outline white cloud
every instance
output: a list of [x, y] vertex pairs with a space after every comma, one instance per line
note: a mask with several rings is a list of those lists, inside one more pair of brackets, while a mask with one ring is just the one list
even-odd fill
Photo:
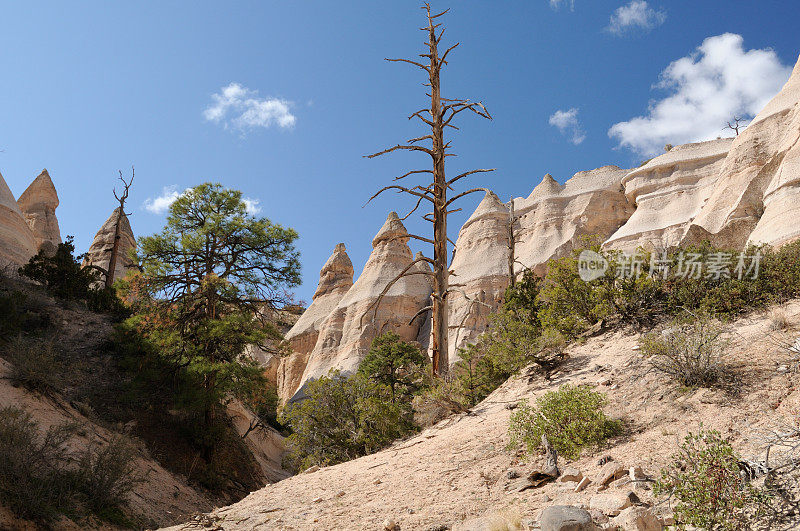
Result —
[[742, 35], [728, 33], [705, 39], [694, 53], [673, 62], [661, 73], [659, 83], [653, 87], [667, 90], [670, 94], [660, 100], [651, 101], [647, 115], [635, 117], [628, 121], [615, 124], [609, 129], [609, 136], [618, 140], [619, 145], [645, 155], [656, 155], [666, 143], [677, 144], [715, 139], [723, 134], [723, 128], [734, 116], [753, 117], [778, 92], [790, 75], [791, 67], [782, 64], [772, 49], [756, 49], [744, 51]]
[[556, 127], [561, 133], [569, 137], [570, 142], [577, 145], [583, 142], [586, 138], [586, 134], [582, 127], [578, 118], [578, 108], [572, 108], [568, 110], [557, 110], [549, 119], [549, 124]]
[[558, 9], [562, 6], [560, 5], [565, 5], [569, 6], [570, 10], [574, 10], [574, 1], [576, 0], [549, 0], [550, 6], [554, 9]]
[[180, 194], [177, 190], [177, 185], [170, 185], [162, 188], [162, 194], [154, 198], [149, 198], [145, 200], [144, 205], [145, 209], [154, 214], [162, 214], [166, 212], [174, 201], [177, 200]]
[[266, 128], [276, 125], [282, 128], [291, 128], [296, 123], [296, 118], [290, 111], [291, 102], [275, 98], [259, 98], [257, 91], [246, 88], [237, 83], [231, 83], [212, 96], [213, 103], [203, 111], [203, 115], [206, 120], [215, 123], [221, 123], [225, 128], [232, 127], [243, 131], [259, 127]]
[[610, 19], [610, 23], [606, 30], [617, 35], [622, 35], [627, 31], [636, 28], [647, 30], [652, 29], [664, 23], [666, 19], [666, 12], [654, 9], [644, 0], [632, 0], [629, 4], [622, 6], [615, 10]]
[[259, 205], [261, 200], [245, 197], [241, 200], [245, 203], [247, 213], [251, 215], [255, 215], [261, 212], [261, 208]]

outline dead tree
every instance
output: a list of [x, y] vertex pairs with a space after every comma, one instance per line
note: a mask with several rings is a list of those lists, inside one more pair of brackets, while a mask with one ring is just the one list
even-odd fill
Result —
[[[448, 255], [447, 215], [455, 211], [450, 209], [453, 202], [467, 195], [480, 191], [488, 191], [484, 188], [473, 188], [448, 198], [448, 193], [456, 182], [472, 174], [493, 171], [493, 169], [478, 169], [464, 172], [447, 180], [445, 173], [445, 159], [455, 155], [448, 152], [451, 143], [444, 141], [445, 128], [459, 129], [451, 122], [460, 112], [469, 111], [481, 117], [491, 120], [491, 116], [481, 102], [475, 102], [465, 99], [450, 99], [442, 97], [440, 77], [443, 66], [447, 65], [447, 57], [460, 43], [453, 45], [440, 55], [438, 48], [445, 30], [435, 21], [449, 10], [432, 16], [430, 6], [427, 2], [423, 7], [427, 17], [427, 26], [419, 29], [427, 33], [427, 52], [419, 55], [423, 62], [406, 59], [385, 59], [391, 62], [404, 62], [415, 66], [426, 72], [428, 80], [423, 86], [429, 87], [430, 107], [418, 110], [407, 118], [417, 118], [431, 129], [429, 133], [368, 156], [372, 158], [397, 151], [416, 151], [428, 155], [432, 162], [432, 169], [419, 169], [410, 171], [394, 179], [400, 181], [413, 175], [430, 175], [430, 180], [414, 186], [391, 185], [383, 188], [373, 195], [370, 201], [386, 191], [393, 190], [413, 196], [417, 204], [401, 219], [406, 219], [419, 208], [423, 201], [429, 202], [433, 211], [421, 216], [433, 224], [433, 238], [414, 235], [410, 237], [433, 245], [433, 259], [422, 256], [416, 259], [389, 284], [373, 305], [376, 311], [382, 297], [397, 280], [409, 274], [430, 274], [434, 281], [431, 310], [432, 326], [432, 361], [434, 374], [441, 375], [448, 371], [448, 329], [447, 296], [449, 292], [449, 264], [451, 259]], [[415, 264], [424, 261], [432, 266], [433, 272], [416, 270], [410, 271]], [[430, 147], [418, 144], [423, 142], [430, 142]]]
[[730, 129], [734, 131], [736, 136], [738, 136], [740, 131], [740, 127], [742, 127], [741, 123], [744, 119], [743, 118], [734, 116], [733, 123], [731, 121], [727, 122], [727, 126], [722, 129]]
[[132, 174], [129, 181], [125, 181], [121, 169], [119, 172], [119, 178], [123, 185], [122, 195], [118, 195], [114, 187], [113, 192], [114, 196], [119, 203], [115, 225], [114, 239], [110, 256], [105, 282], [105, 287], [112, 287], [114, 280], [114, 276], [119, 250], [119, 245], [121, 237], [121, 232], [123, 217], [129, 215], [124, 212], [125, 203], [128, 197], [130, 188], [133, 182], [135, 175], [135, 171], [132, 166]]

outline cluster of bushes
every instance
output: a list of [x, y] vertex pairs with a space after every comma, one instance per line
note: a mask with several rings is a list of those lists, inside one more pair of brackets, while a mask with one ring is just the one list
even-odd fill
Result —
[[[729, 316], [777, 302], [782, 302], [800, 295], [800, 242], [795, 242], [774, 250], [769, 247], [751, 247], [743, 252], [718, 248], [704, 244], [661, 253], [639, 250], [634, 261], [618, 252], [601, 250], [598, 243], [590, 244], [566, 257], [551, 262], [546, 276], [536, 297], [539, 320], [543, 327], [555, 328], [568, 337], [576, 337], [600, 321], [639, 325], [664, 315], [677, 315], [688, 310]], [[580, 252], [585, 249], [595, 251], [607, 261], [608, 267], [601, 277], [587, 282], [580, 278], [578, 266]], [[691, 264], [715, 264], [715, 269], [705, 271], [693, 269]]]
[[68, 236], [64, 242], [58, 244], [55, 253], [51, 254], [41, 250], [26, 264], [19, 269], [19, 274], [43, 285], [50, 294], [58, 299], [65, 300], [82, 301], [92, 311], [111, 314], [121, 318], [127, 315], [127, 310], [116, 295], [116, 290], [112, 287], [101, 286], [98, 272], [92, 268], [80, 266], [84, 255], [74, 256], [75, 249], [72, 236]]
[[60, 515], [81, 516], [95, 515], [116, 524], [130, 525], [121, 510], [127, 496], [142, 479], [134, 467], [135, 451], [130, 441], [119, 436], [104, 445], [91, 445], [76, 453], [69, 450], [68, 443], [78, 429], [75, 425], [60, 425], [49, 428], [40, 435], [40, 428], [28, 413], [14, 407], [5, 407], [0, 410], [0, 478], [0, 501], [21, 517], [47, 523]]
[[430, 384], [428, 356], [414, 345], [404, 342], [392, 331], [374, 339], [368, 353], [355, 374], [343, 375], [338, 370], [309, 383], [304, 389], [306, 398], [285, 408], [281, 419], [292, 431], [287, 440], [286, 466], [296, 471], [315, 465], [322, 466], [339, 463], [378, 451], [400, 438], [416, 431], [412, 405], [413, 398]]

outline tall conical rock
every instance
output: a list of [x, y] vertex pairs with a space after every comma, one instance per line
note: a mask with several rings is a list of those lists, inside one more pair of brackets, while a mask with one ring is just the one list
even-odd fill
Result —
[[343, 243], [338, 243], [331, 256], [321, 269], [319, 282], [311, 304], [285, 336], [292, 351], [290, 355], [281, 358], [276, 377], [279, 397], [283, 400], [289, 399], [292, 393], [298, 388], [310, 354], [316, 343], [322, 325], [353, 284], [354, 268]]
[[423, 307], [427, 306], [431, 292], [431, 285], [427, 275], [416, 274], [402, 278], [393, 284], [377, 307], [373, 305], [392, 280], [413, 262], [407, 231], [396, 213], [392, 212], [372, 242], [373, 250], [360, 276], [339, 302], [321, 326], [316, 344], [311, 352], [298, 389], [309, 380], [325, 375], [332, 369], [338, 369], [346, 373], [353, 373], [365, 356], [373, 339], [378, 335], [392, 330], [406, 341], [416, 341], [422, 318], [412, 319]]
[[59, 204], [58, 194], [47, 170], [45, 168], [32, 182], [21, 195], [17, 201], [20, 210], [25, 218], [35, 237], [38, 250], [42, 249], [49, 253], [54, 253], [57, 246], [62, 241], [58, 222], [55, 211]]
[[702, 209], [715, 189], [733, 139], [728, 138], [677, 146], [627, 174], [622, 181], [629, 204], [636, 205], [636, 209], [630, 217], [604, 244], [608, 248], [632, 252], [638, 247], [652, 248], [668, 248], [680, 244], [685, 238], [691, 224]]
[[38, 247], [36, 238], [26, 221], [12, 193], [1, 174], [0, 175], [0, 269], [9, 269], [13, 270], [26, 263], [37, 251]]
[[[84, 267], [91, 265], [107, 270], [108, 268], [114, 243], [116, 222], [120, 210], [118, 206], [101, 227], [95, 236], [83, 262]], [[136, 249], [136, 241], [127, 216], [123, 211], [121, 222], [120, 240], [118, 248], [118, 252], [114, 275], [115, 280], [122, 278], [137, 265], [130, 258], [130, 251]]]
[[594, 170], [578, 172], [561, 186], [548, 174], [527, 198], [514, 199], [516, 221], [514, 233], [518, 242], [515, 247], [516, 274], [530, 268], [538, 274], [544, 274], [548, 260], [565, 256], [580, 244], [583, 236], [593, 235], [605, 240], [629, 219], [636, 207], [626, 199], [621, 179], [629, 172], [616, 166], [605, 166]]
[[719, 178], [712, 194], [692, 224], [686, 238], [686, 243], [694, 243], [706, 239], [719, 246], [742, 248], [748, 243], [765, 243], [778, 246], [800, 238], [800, 225], [796, 222], [800, 215], [800, 59], [790, 78], [782, 89], [735, 139], [719, 173]]
[[510, 210], [493, 192], [487, 192], [472, 215], [461, 228], [455, 246], [456, 250], [451, 266], [450, 284], [460, 285], [448, 295], [448, 315], [450, 358], [451, 365], [457, 361], [457, 349], [467, 343], [473, 342], [486, 328], [489, 314], [499, 306], [502, 296], [510, 281], [508, 262], [509, 252], [509, 234]]

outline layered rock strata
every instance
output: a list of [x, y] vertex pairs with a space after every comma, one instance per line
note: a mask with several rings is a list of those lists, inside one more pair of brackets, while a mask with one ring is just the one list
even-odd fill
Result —
[[[353, 373], [366, 354], [372, 341], [377, 335], [390, 331], [397, 333], [403, 340], [414, 341], [418, 338], [422, 319], [413, 317], [428, 304], [431, 292], [430, 276], [422, 273], [430, 271], [424, 263], [414, 264], [408, 272], [416, 273], [397, 280], [387, 291], [390, 282], [413, 263], [412, 253], [408, 245], [408, 233], [396, 213], [392, 212], [372, 242], [373, 250], [361, 274], [321, 325], [316, 343], [311, 353], [297, 388], [309, 380], [325, 375], [332, 369], [338, 369], [345, 373]], [[377, 303], [383, 293], [383, 298]]]
[[41, 249], [50, 254], [54, 253], [58, 245], [62, 241], [58, 222], [55, 211], [59, 204], [59, 199], [55, 187], [47, 170], [45, 168], [21, 195], [16, 202], [35, 238], [37, 249]]
[[0, 175], [0, 269], [11, 272], [27, 262], [37, 251], [38, 247], [35, 235], [27, 223], [12, 193], [1, 174]]
[[629, 171], [613, 166], [605, 166], [589, 171], [578, 172], [563, 185], [558, 184], [548, 173], [527, 198], [514, 200], [516, 222], [515, 227], [515, 238], [518, 242], [515, 247], [515, 270], [517, 274], [529, 268], [538, 274], [545, 274], [547, 260], [565, 256], [581, 243], [584, 236], [598, 236], [601, 242], [606, 239], [628, 220], [634, 211], [634, 205], [626, 198], [621, 181]]
[[635, 211], [617, 231], [612, 234], [604, 245], [608, 248], [631, 252], [638, 247], [661, 249], [675, 246], [683, 242], [690, 225], [713, 192], [733, 139], [729, 138], [678, 146], [631, 171], [621, 180], [629, 204], [635, 205]]
[[354, 268], [343, 243], [339, 243], [321, 270], [318, 286], [313, 296], [312, 302], [295, 324], [285, 336], [293, 353], [280, 359], [275, 377], [279, 395], [282, 400], [288, 399], [299, 386], [310, 354], [317, 342], [320, 330], [323, 324], [348, 291], [353, 285]]

